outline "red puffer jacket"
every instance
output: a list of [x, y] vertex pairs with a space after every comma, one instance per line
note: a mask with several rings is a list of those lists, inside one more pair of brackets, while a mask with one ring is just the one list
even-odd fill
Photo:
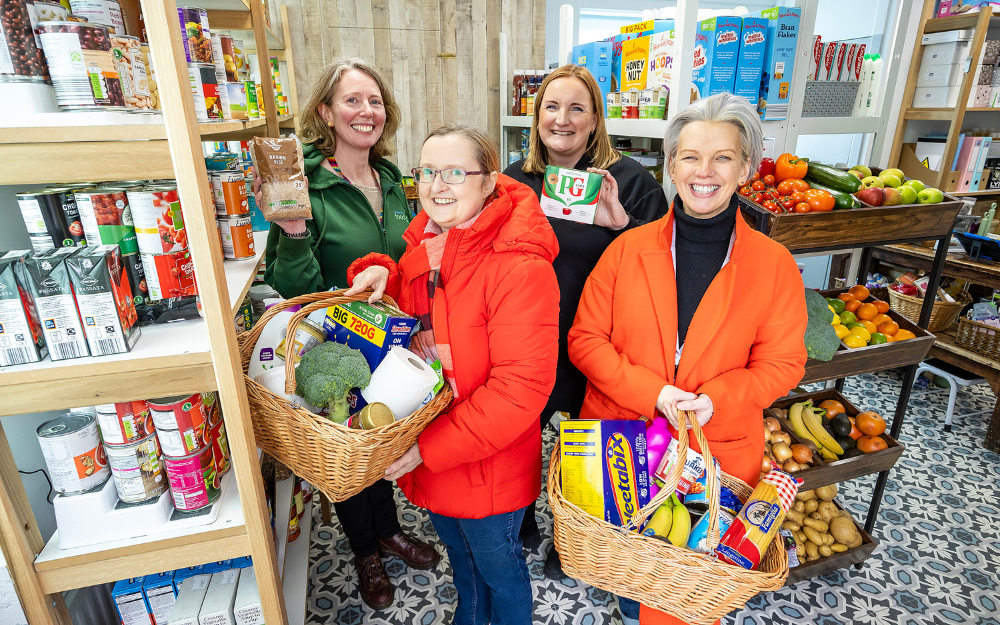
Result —
[[[443, 256], [441, 276], [449, 307], [448, 326], [458, 393], [449, 410], [433, 420], [417, 439], [423, 463], [397, 482], [411, 503], [443, 515], [460, 518], [480, 518], [521, 509], [539, 497], [541, 480], [541, 436], [538, 418], [553, 387], [558, 349], [559, 287], [551, 264], [558, 253], [558, 242], [531, 188], [500, 174], [496, 196], [470, 228], [450, 230]], [[365, 268], [377, 263], [391, 270], [387, 293], [396, 299], [401, 309], [412, 314], [414, 289], [426, 289], [426, 277], [398, 275], [399, 268], [386, 255], [372, 254], [356, 261], [348, 270], [349, 283]], [[400, 261], [401, 266], [428, 235], [424, 233], [429, 218], [424, 211], [413, 220], [404, 235], [408, 247]]]

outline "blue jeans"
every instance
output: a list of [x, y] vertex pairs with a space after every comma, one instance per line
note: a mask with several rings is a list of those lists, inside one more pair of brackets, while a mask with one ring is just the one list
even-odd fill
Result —
[[623, 618], [623, 625], [631, 625], [638, 623], [640, 608], [639, 602], [622, 596], [617, 596], [620, 610]]
[[437, 533], [445, 544], [453, 571], [455, 585], [458, 592], [458, 604], [453, 622], [458, 625], [531, 625], [533, 601], [529, 576], [521, 540], [518, 534], [526, 507], [513, 512], [495, 515], [480, 519], [464, 519], [448, 517], [428, 512]]

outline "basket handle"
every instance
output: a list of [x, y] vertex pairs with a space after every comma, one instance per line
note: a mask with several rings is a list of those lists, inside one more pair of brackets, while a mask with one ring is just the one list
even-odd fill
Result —
[[[628, 531], [636, 530], [648, 518], [673, 494], [681, 478], [689, 445], [688, 426], [692, 430], [699, 443], [707, 472], [706, 479], [707, 496], [709, 503], [709, 525], [707, 545], [710, 549], [714, 549], [720, 540], [718, 523], [720, 504], [720, 486], [714, 466], [714, 459], [709, 448], [708, 442], [695, 415], [687, 411], [678, 410], [678, 461], [667, 476], [665, 485], [648, 504], [635, 513], [624, 529]], [[655, 468], [649, 467], [651, 481]]]

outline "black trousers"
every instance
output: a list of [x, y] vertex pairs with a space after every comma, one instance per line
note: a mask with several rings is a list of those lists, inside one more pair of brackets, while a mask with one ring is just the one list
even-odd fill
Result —
[[348, 539], [352, 550], [357, 558], [363, 558], [376, 553], [378, 549], [378, 538], [388, 539], [402, 531], [397, 516], [392, 482], [382, 479], [344, 501], [333, 503], [334, 509]]

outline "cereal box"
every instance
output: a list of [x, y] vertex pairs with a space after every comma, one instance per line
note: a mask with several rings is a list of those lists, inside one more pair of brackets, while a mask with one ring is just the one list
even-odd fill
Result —
[[625, 526], [638, 510], [649, 502], [649, 474], [646, 462], [646, 429], [643, 421], [613, 420], [595, 421], [567, 420], [560, 423], [560, 432], [563, 494], [567, 499], [587, 512], [616, 526]]
[[697, 90], [699, 99], [723, 92], [732, 92], [734, 87], [740, 47], [740, 38], [742, 26], [742, 19], [734, 17], [715, 17], [699, 22], [695, 38], [693, 79], [693, 88]]
[[622, 81], [621, 71], [622, 65], [621, 60], [624, 43], [628, 41], [639, 37], [639, 33], [629, 33], [627, 34], [621, 34], [608, 38], [602, 41], [612, 44], [612, 59], [611, 64], [613, 77], [611, 91], [624, 91], [621, 87]]
[[614, 72], [612, 68], [613, 46], [610, 42], [594, 42], [575, 46], [572, 53], [572, 60], [576, 65], [587, 68], [597, 81], [605, 100], [611, 90]]
[[738, 63], [735, 81], [734, 94], [749, 100], [752, 104], [756, 106], [761, 83], [761, 77], [766, 49], [766, 39], [769, 20], [761, 17], [747, 17], [742, 19], [741, 44], [738, 57]]
[[649, 58], [649, 37], [647, 36], [627, 41], [623, 44], [621, 60], [621, 91], [628, 91], [634, 89], [641, 90], [646, 87], [647, 69]]
[[649, 36], [649, 60], [647, 69], [646, 88], [651, 89], [657, 89], [662, 87], [669, 88], [673, 70], [673, 64], [676, 57], [675, 40], [675, 31], [671, 30], [654, 34]]
[[115, 603], [122, 625], [152, 625], [153, 621], [142, 591], [144, 576], [117, 581], [112, 590], [111, 595]]
[[324, 326], [328, 339], [336, 341], [354, 349], [361, 351], [373, 371], [393, 346], [398, 345], [405, 348], [409, 345], [410, 339], [417, 326], [417, 320], [384, 302], [369, 303], [360, 301], [328, 307]]
[[547, 166], [540, 201], [541, 208], [547, 217], [589, 224], [593, 224], [602, 181], [602, 176], [583, 171]]
[[[758, 110], [763, 120], [781, 120], [787, 118], [791, 82], [792, 78], [801, 13], [801, 8], [775, 7], [758, 12], [756, 16], [768, 19], [768, 30], [758, 103]], [[815, 43], [821, 45], [818, 36]]]

